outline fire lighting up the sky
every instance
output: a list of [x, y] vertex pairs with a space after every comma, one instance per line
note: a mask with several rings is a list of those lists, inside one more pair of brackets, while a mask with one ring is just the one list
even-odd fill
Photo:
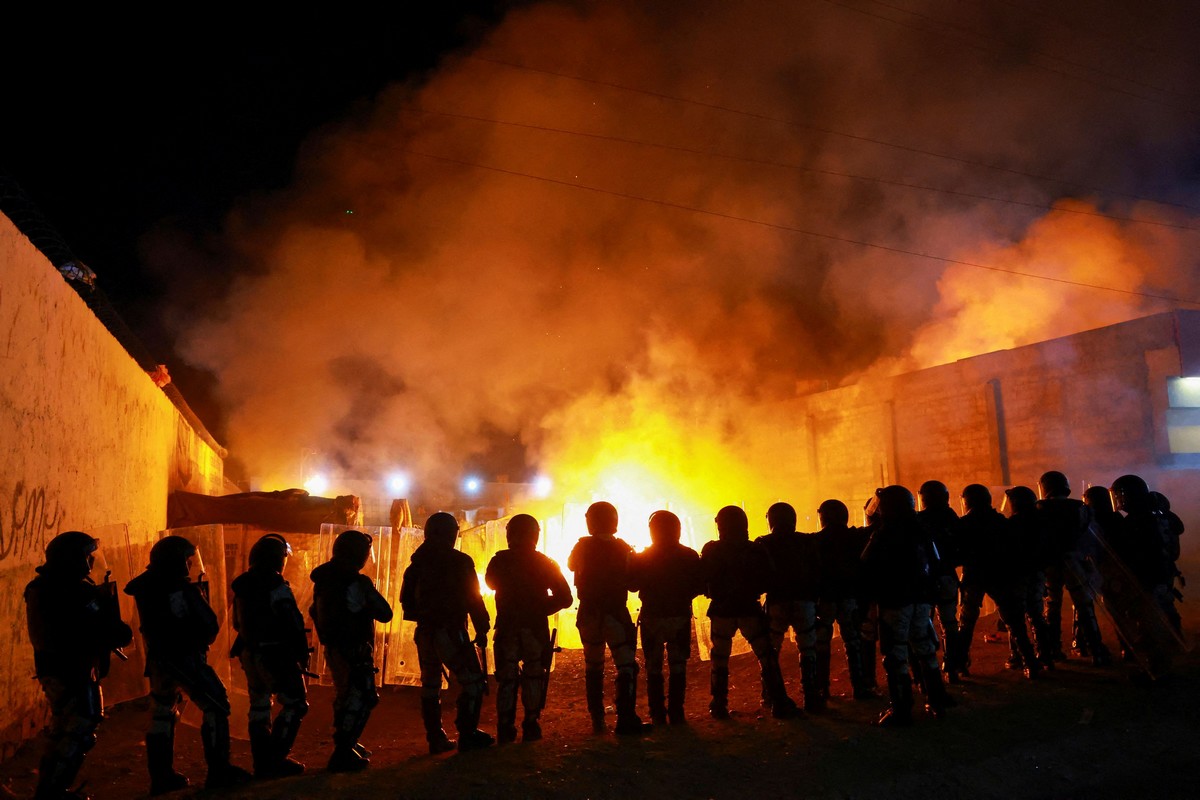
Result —
[[207, 320], [187, 332], [187, 355], [217, 373], [231, 412], [230, 445], [266, 489], [296, 484], [297, 452], [316, 443], [344, 471], [378, 475], [402, 463], [415, 483], [454, 486], [464, 462], [497, 437], [520, 440], [531, 467], [553, 477], [557, 507], [604, 494], [622, 508], [625, 532], [644, 529], [644, 514], [663, 502], [707, 521], [720, 505], [744, 502], [756, 526], [767, 503], [787, 496], [804, 476], [788, 438], [804, 424], [787, 405], [797, 394], [1058, 336], [1176, 307], [1167, 297], [1200, 298], [1195, 178], [1181, 180], [1199, 153], [1193, 75], [1175, 69], [1194, 45], [1164, 20], [1075, 2], [1041, 7], [906, 0], [900, 3], [542, 3], [514, 11], [474, 52], [457, 54], [421, 83], [394, 87], [361, 114], [310, 139], [289, 190], [245, 200], [228, 218], [227, 241], [249, 268]]

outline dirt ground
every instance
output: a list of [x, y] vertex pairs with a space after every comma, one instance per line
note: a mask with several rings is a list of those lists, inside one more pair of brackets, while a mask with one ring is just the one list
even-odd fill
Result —
[[[419, 719], [417, 689], [386, 686], [363, 740], [374, 752], [370, 769], [355, 775], [331, 775], [323, 770], [330, 748], [330, 688], [312, 686], [311, 706], [294, 755], [309, 765], [308, 773], [292, 779], [253, 783], [237, 791], [218, 793], [188, 790], [171, 797], [290, 798], [639, 798], [739, 798], [750, 797], [861, 798], [1188, 798], [1200, 796], [1200, 659], [1194, 651], [1181, 662], [1171, 678], [1148, 687], [1132, 683], [1124, 666], [1100, 668], [1075, 658], [1034, 683], [1004, 668], [1007, 645], [984, 642], [983, 633], [994, 630], [994, 616], [981, 619], [973, 651], [972, 675], [949, 689], [958, 704], [941, 722], [920, 714], [911, 729], [886, 730], [871, 726], [886, 700], [852, 700], [839, 644], [835, 641], [833, 697], [825, 713], [779, 722], [760, 712], [758, 670], [752, 655], [735, 656], [731, 665], [730, 721], [713, 721], [706, 713], [709, 663], [693, 660], [689, 671], [688, 726], [660, 727], [641, 739], [592, 734], [584, 699], [581, 652], [565, 651], [557, 659], [541, 742], [511, 744], [465, 754], [428, 756]], [[85, 767], [86, 789], [100, 799], [143, 797], [148, 785], [142, 739], [147, 710], [142, 700], [111, 709]], [[0, 796], [31, 797], [39, 744], [34, 742], [0, 767]], [[204, 773], [197, 730], [180, 726], [178, 768], [200, 784]], [[801, 698], [794, 645], [787, 643], [782, 659], [791, 696]], [[234, 762], [250, 766], [247, 743], [234, 741]], [[494, 733], [494, 706], [488, 705], [481, 726]], [[444, 704], [446, 729], [452, 733], [452, 697]]]

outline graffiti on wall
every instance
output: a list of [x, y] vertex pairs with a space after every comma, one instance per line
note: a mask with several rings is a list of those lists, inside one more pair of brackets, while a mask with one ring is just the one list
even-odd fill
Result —
[[30, 488], [18, 480], [13, 490], [7, 514], [0, 506], [0, 562], [23, 556], [27, 553], [34, 552], [40, 556], [49, 537], [56, 533], [65, 514], [62, 506], [56, 498], [48, 498], [46, 488], [42, 486]]

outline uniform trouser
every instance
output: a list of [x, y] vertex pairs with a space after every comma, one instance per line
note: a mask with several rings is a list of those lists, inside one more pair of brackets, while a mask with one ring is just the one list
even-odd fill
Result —
[[931, 617], [936, 616], [941, 628], [944, 654], [950, 651], [959, 633], [958, 607], [959, 599], [959, 581], [957, 575], [953, 574], [940, 575], [935, 580], [935, 596], [932, 608]]
[[418, 625], [414, 637], [417, 648], [421, 682], [421, 699], [431, 703], [439, 700], [443, 665], [455, 678], [459, 685], [455, 726], [460, 733], [471, 733], [477, 730], [486, 686], [486, 678], [473, 643], [466, 628], [429, 625]]
[[877, 687], [876, 670], [877, 664], [876, 649], [879, 638], [879, 608], [877, 603], [859, 600], [855, 612], [854, 623], [859, 630], [860, 650], [862, 657], [862, 670], [864, 685], [869, 688]]
[[[1033, 635], [1033, 640], [1038, 657], [1043, 661], [1048, 661], [1051, 655], [1050, 646], [1050, 637], [1044, 612], [1045, 579], [1043, 571], [1039, 570], [1026, 576], [1016, 588], [1022, 605], [1024, 616]], [[1021, 655], [1018, 643], [1010, 634], [1010, 657], [1016, 658]]]
[[586, 696], [589, 712], [594, 720], [604, 716], [603, 695], [603, 680], [606, 646], [611, 654], [617, 671], [618, 681], [635, 682], [638, 669], [636, 658], [636, 628], [626, 607], [607, 612], [591, 610], [577, 614], [577, 625], [582, 642], [585, 665]]
[[146, 674], [149, 680], [151, 701], [151, 720], [147, 738], [148, 756], [155, 753], [150, 768], [152, 781], [172, 772], [174, 727], [178, 718], [177, 707], [181, 700], [180, 690], [200, 709], [203, 715], [201, 733], [205, 759], [210, 774], [224, 770], [229, 766], [230, 745], [228, 720], [230, 708], [225, 687], [202, 653], [188, 656], [166, 658], [151, 656], [147, 658]]
[[50, 676], [41, 676], [39, 681], [50, 706], [51, 720], [47, 730], [47, 742], [40, 763], [36, 797], [54, 797], [66, 792], [74, 781], [88, 752], [96, 743], [96, 732], [103, 715], [103, 701], [99, 682], [88, 676], [73, 681]]
[[910, 648], [913, 659], [919, 660], [921, 668], [935, 673], [939, 670], [936, 653], [936, 642], [930, 618], [930, 604], [919, 603], [897, 607], [880, 607], [879, 614], [881, 650], [883, 654], [883, 665], [890, 685], [897, 680], [911, 681], [909, 658]]
[[525, 722], [532, 723], [538, 721], [544, 702], [546, 659], [550, 645], [549, 631], [543, 626], [539, 629], [527, 627], [497, 629], [493, 641], [495, 657], [495, 672], [498, 684], [496, 702], [498, 723], [501, 730], [515, 728], [517, 696], [519, 686]]
[[955, 653], [951, 659], [956, 669], [964, 669], [970, 665], [970, 651], [973, 641], [973, 634], [980, 615], [986, 593], [982, 584], [975, 580], [966, 580], [961, 583], [960, 592], [961, 602], [958, 633], [954, 643]]
[[813, 699], [818, 695], [817, 662], [817, 605], [815, 600], [794, 600], [784, 602], [770, 603], [767, 607], [768, 626], [771, 645], [778, 659], [781, 654], [783, 642], [789, 627], [795, 632], [803, 690], [807, 698]]
[[[718, 616], [710, 617], [710, 628], [712, 641], [711, 654], [711, 667], [713, 674], [727, 678], [729, 659], [731, 654], [733, 636], [740, 631], [749, 644], [759, 662], [762, 685], [762, 696], [773, 704], [785, 702], [786, 692], [779, 667], [778, 654], [771, 645], [770, 633], [765, 614], [753, 615], [732, 617]], [[718, 698], [722, 703], [724, 698]]]
[[1048, 568], [1045, 573], [1046, 598], [1045, 613], [1050, 654], [1061, 652], [1063, 590], [1067, 591], [1075, 610], [1081, 635], [1094, 655], [1105, 652], [1094, 607], [1093, 591], [1081, 578], [1087, 568], [1082, 560], [1070, 553], [1063, 561]]
[[651, 713], [656, 719], [662, 717], [666, 712], [665, 704], [667, 700], [664, 684], [663, 662], [665, 653], [670, 679], [670, 704], [676, 714], [682, 712], [686, 682], [687, 663], [691, 655], [691, 641], [692, 623], [691, 616], [647, 616], [644, 612], [639, 619], [644, 664], [646, 669], [647, 695]]
[[816, 606], [816, 645], [818, 690], [826, 694], [829, 690], [830, 669], [833, 629], [836, 622], [842, 639], [853, 687], [861, 688], [862, 672], [861, 639], [858, 622], [858, 602], [854, 597], [832, 600], [822, 600]]
[[[240, 654], [240, 661], [245, 673], [249, 698], [249, 712], [248, 719], [252, 750], [257, 767], [261, 758], [284, 758], [289, 753], [298, 733], [303, 718], [309, 710], [305, 681], [299, 662], [295, 660], [290, 661], [272, 652], [247, 649]], [[280, 703], [280, 710], [272, 722], [271, 716], [273, 696]], [[268, 739], [271, 744], [271, 754], [262, 752]]]
[[1156, 604], [1161, 610], [1176, 634], [1182, 635], [1182, 625], [1181, 616], [1176, 606], [1176, 597], [1174, 593], [1172, 580], [1171, 584], [1165, 582], [1156, 584], [1150, 588], [1150, 593]]
[[325, 647], [325, 658], [334, 683], [333, 718], [335, 746], [342, 748], [353, 747], [358, 741], [369, 720], [372, 710], [379, 703], [379, 695], [375, 683], [375, 670], [373, 656], [373, 647], [369, 643], [355, 647], [345, 647], [329, 646]]

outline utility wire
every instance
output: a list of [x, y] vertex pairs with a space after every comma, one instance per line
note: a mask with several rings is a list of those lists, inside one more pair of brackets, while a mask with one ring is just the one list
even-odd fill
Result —
[[1007, 204], [1047, 211], [1056, 211], [1123, 222], [1156, 226], [1181, 230], [1200, 231], [1200, 227], [1157, 220], [1116, 215], [1098, 211], [1064, 208], [1048, 203], [1039, 203], [926, 185], [905, 181], [818, 168], [791, 163], [754, 158], [644, 140], [560, 128], [426, 108], [417, 108], [418, 113], [503, 126], [665, 150], [693, 155], [718, 158], [759, 166], [778, 168], [937, 193], [966, 198]]
[[846, 244], [851, 244], [892, 253], [920, 258], [928, 260], [1072, 286], [1167, 301], [1178, 304], [1200, 306], [1200, 301], [1177, 297], [1125, 289], [1044, 275], [952, 258], [853, 238], [740, 216], [670, 201], [647, 197], [519, 171], [400, 147], [399, 152], [423, 158], [507, 175], [590, 192], [714, 217]]
[[581, 83], [727, 113], [846, 139], [868, 143], [897, 150], [1035, 180], [1048, 182], [1078, 190], [1164, 205], [1191, 211], [1200, 211], [1200, 206], [1187, 205], [1066, 180], [971, 159], [905, 145], [876, 138], [785, 119], [761, 113], [639, 88], [618, 83], [600, 80], [488, 57], [473, 55], [465, 59], [517, 70], [546, 75]]

